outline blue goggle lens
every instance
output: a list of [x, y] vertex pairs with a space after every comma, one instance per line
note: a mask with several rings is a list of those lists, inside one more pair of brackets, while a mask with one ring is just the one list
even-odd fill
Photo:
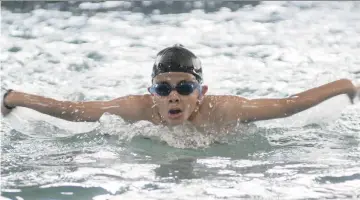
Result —
[[191, 82], [186, 82], [184, 83], [180, 83], [174, 87], [173, 87], [168, 83], [162, 83], [156, 84], [152, 86], [152, 93], [154, 92], [159, 95], [162, 96], [167, 96], [172, 92], [170, 91], [175, 90], [181, 95], [190, 95], [198, 86], [198, 84]]

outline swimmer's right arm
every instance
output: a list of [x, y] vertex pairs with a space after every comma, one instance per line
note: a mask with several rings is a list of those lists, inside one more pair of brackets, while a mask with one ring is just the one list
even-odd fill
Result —
[[108, 101], [95, 101], [81, 102], [61, 101], [54, 99], [36, 95], [15, 91], [11, 91], [3, 100], [1, 111], [4, 116], [8, 114], [11, 110], [10, 107], [24, 107], [32, 109], [41, 113], [62, 119], [69, 121], [80, 122], [94, 122], [99, 120], [104, 113], [108, 113], [120, 116], [125, 120], [130, 121], [146, 120], [147, 116], [147, 110], [144, 103], [147, 99], [147, 95], [135, 95], [122, 97]]

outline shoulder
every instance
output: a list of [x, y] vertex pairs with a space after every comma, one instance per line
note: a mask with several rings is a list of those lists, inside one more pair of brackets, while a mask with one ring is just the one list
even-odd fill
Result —
[[131, 119], [137, 120], [141, 120], [145, 119], [146, 120], [150, 118], [152, 114], [153, 101], [152, 100], [151, 95], [127, 95], [129, 96], [125, 96], [114, 99], [110, 101], [110, 107], [113, 107], [113, 113], [118, 114], [122, 116], [126, 116]]
[[226, 108], [234, 104], [234, 103], [239, 104], [245, 103], [249, 100], [243, 97], [231, 95], [206, 95], [203, 102], [206, 106], [206, 104], [210, 104], [215, 108]]
[[230, 95], [208, 95], [206, 96], [205, 96], [202, 103], [201, 110], [205, 113], [210, 115], [213, 116], [214, 120], [218, 120], [219, 118], [223, 118], [226, 114], [235, 108], [240, 106], [244, 103], [248, 101], [246, 98], [238, 96]]

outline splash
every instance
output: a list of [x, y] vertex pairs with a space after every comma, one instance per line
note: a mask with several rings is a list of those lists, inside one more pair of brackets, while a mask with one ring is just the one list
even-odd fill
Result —
[[236, 125], [232, 131], [222, 132], [203, 132], [199, 131], [189, 123], [185, 123], [174, 127], [169, 127], [161, 125], [154, 125], [150, 122], [142, 121], [131, 124], [126, 123], [123, 119], [117, 116], [106, 113], [100, 119], [101, 126], [99, 127], [99, 131], [103, 134], [117, 135], [121, 141], [129, 141], [135, 137], [140, 136], [164, 142], [170, 146], [183, 149], [188, 148], [206, 148], [215, 143], [229, 143], [240, 140], [246, 135], [250, 135], [256, 131], [256, 127], [253, 125]]

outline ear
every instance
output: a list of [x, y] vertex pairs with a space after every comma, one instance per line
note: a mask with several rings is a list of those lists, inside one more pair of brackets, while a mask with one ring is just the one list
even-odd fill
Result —
[[205, 94], [206, 94], [208, 90], [208, 86], [206, 85], [202, 85], [199, 92], [200, 92], [199, 97], [199, 99], [202, 99]]
[[147, 89], [149, 93], [153, 96], [155, 95], [152, 93], [151, 94], [150, 87], [147, 88]]

